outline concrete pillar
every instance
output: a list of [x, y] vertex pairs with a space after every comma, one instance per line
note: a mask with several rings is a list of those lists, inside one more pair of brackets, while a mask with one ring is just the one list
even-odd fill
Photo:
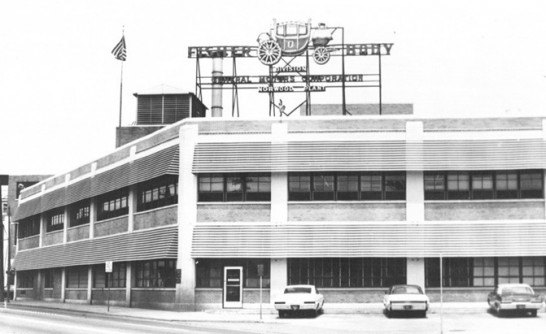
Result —
[[[288, 181], [287, 172], [273, 172], [271, 175], [271, 223], [276, 225], [286, 223], [288, 218]], [[287, 123], [273, 123], [271, 128], [272, 138], [272, 144], [284, 144], [286, 141], [286, 137], [288, 133]]]
[[42, 270], [37, 270], [36, 282], [35, 283], [33, 288], [35, 289], [35, 299], [42, 300], [43, 300], [43, 286], [44, 288], [43, 275]]
[[133, 284], [133, 277], [132, 264], [133, 263], [129, 262], [126, 265], [126, 283], [125, 306], [127, 307], [131, 307], [131, 296]]
[[87, 302], [88, 304], [92, 304], [92, 296], [93, 278], [93, 266], [90, 265], [88, 268], [88, 275], [87, 294]]
[[[424, 184], [424, 174], [421, 169], [416, 171], [407, 171], [406, 176], [406, 221], [414, 228], [419, 230], [425, 222]], [[407, 284], [416, 284], [420, 286], [424, 289], [425, 279], [424, 257], [409, 257], [407, 260]], [[423, 123], [419, 121], [406, 122], [406, 139], [408, 143], [420, 145], [423, 140]]]
[[18, 273], [19, 272], [15, 271], [14, 276], [14, 287], [13, 296], [13, 300], [16, 300], [17, 296], [18, 279]]
[[66, 268], [62, 268], [61, 277], [61, 302], [63, 302], [64, 303], [66, 299]]
[[94, 227], [96, 219], [96, 199], [91, 197], [90, 202], [89, 221], [89, 239], [93, 239], [94, 237]]
[[[546, 119], [543, 119], [542, 122], [542, 128], [543, 140], [546, 141]], [[544, 171], [543, 169], [544, 176], [544, 180], [543, 185], [546, 185], [546, 168]], [[546, 198], [546, 186], [544, 186], [544, 198]], [[546, 220], [546, 201], [544, 202], [545, 206], [545, 217], [544, 217]]]
[[271, 260], [271, 267], [270, 292], [270, 303], [273, 304], [276, 297], [282, 293], [288, 282], [287, 277], [287, 258], [275, 258]]
[[407, 258], [407, 284], [415, 284], [421, 286], [424, 290], [425, 286], [425, 263], [424, 258]]
[[134, 215], [136, 211], [137, 199], [137, 186], [132, 184], [129, 188], [128, 203], [128, 232], [132, 232], [134, 229]]
[[193, 231], [197, 218], [197, 176], [192, 173], [193, 156], [198, 137], [198, 125], [194, 124], [189, 124], [180, 127], [180, 155], [178, 216], [179, 236], [177, 270], [181, 270], [181, 281], [176, 286], [176, 302], [177, 306], [180, 310], [191, 311], [195, 310], [195, 288], [196, 284], [195, 277], [196, 272], [195, 261], [191, 256]]
[[63, 231], [63, 243], [66, 244], [68, 239], [67, 232], [69, 224], [69, 213], [68, 206], [65, 206], [64, 210]]
[[40, 232], [39, 243], [39, 247], [43, 247], [43, 241], [46, 231], [46, 218], [44, 214], [40, 214]]

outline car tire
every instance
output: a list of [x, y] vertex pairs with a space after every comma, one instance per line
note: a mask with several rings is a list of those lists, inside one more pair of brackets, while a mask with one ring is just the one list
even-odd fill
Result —
[[531, 310], [530, 313], [531, 311], [531, 316], [533, 317], [537, 317], [537, 312], [539, 311], [535, 310]]
[[279, 314], [279, 318], [284, 318], [286, 315], [285, 311], [283, 311], [279, 310], [278, 313]]
[[420, 315], [422, 318], [426, 318], [427, 314], [427, 312], [426, 311], [422, 311], [421, 310]]
[[392, 311], [388, 310], [390, 309], [385, 309], [385, 314], [387, 318], [391, 318], [392, 314]]

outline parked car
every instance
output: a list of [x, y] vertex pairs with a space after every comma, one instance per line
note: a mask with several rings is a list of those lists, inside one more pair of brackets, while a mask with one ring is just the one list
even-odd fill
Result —
[[274, 302], [275, 309], [278, 311], [280, 319], [291, 313], [307, 312], [317, 316], [323, 309], [324, 299], [323, 295], [319, 293], [315, 286], [311, 285], [288, 285], [285, 289], [282, 295], [276, 298]]
[[493, 292], [489, 293], [487, 300], [490, 308], [496, 311], [498, 316], [502, 316], [506, 312], [518, 312], [525, 313], [530, 312], [532, 316], [536, 316], [538, 311], [543, 307], [544, 301], [542, 297], [534, 292], [531, 286], [527, 284], [500, 284], [495, 287]]
[[383, 300], [384, 307], [386, 315], [389, 317], [395, 312], [415, 312], [423, 317], [426, 317], [426, 313], [429, 308], [430, 300], [424, 293], [420, 286], [416, 285], [393, 285], [386, 293]]

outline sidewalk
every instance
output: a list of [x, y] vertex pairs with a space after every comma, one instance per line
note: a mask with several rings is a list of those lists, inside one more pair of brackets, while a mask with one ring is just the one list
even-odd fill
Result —
[[[112, 306], [107, 311], [107, 305], [94, 305], [75, 303], [67, 303], [36, 301], [11, 301], [7, 305], [7, 309], [22, 309], [38, 312], [42, 311], [77, 314], [82, 314], [88, 316], [96, 316], [117, 317], [133, 319], [164, 321], [189, 322], [274, 322], [279, 319], [276, 311], [268, 304], [263, 305], [261, 321], [259, 307], [236, 309], [216, 309], [194, 312], [183, 312]], [[364, 304], [325, 304], [323, 313], [327, 315], [336, 314], [352, 315], [373, 314], [381, 314], [384, 306], [380, 303], [368, 303]], [[442, 312], [459, 314], [481, 312], [487, 310], [487, 304], [483, 303], [444, 303], [441, 308], [439, 303], [432, 304], [429, 313], [435, 314]], [[5, 308], [1, 305], [0, 310]]]

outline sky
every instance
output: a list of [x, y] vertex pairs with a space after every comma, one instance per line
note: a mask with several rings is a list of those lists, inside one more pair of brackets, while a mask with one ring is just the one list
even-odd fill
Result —
[[[417, 0], [347, 1], [300, 0], [254, 1], [97, 0], [89, 1], [61, 0], [20, 0], [3, 3], [0, 17], [0, 138], [3, 145], [0, 157], [0, 174], [56, 174], [66, 172], [107, 154], [115, 148], [115, 129], [118, 124], [121, 64], [110, 52], [124, 32], [127, 44], [127, 60], [123, 65], [123, 92], [122, 125], [130, 125], [136, 120], [136, 99], [132, 94], [163, 84], [191, 92], [195, 92], [195, 60], [187, 57], [188, 46], [231, 45], [256, 45], [256, 37], [270, 28], [272, 21], [306, 21], [344, 27], [346, 43], [394, 43], [391, 55], [382, 59], [383, 103], [412, 103], [417, 117], [489, 117], [546, 116], [546, 1], [439, 1]], [[267, 104], [254, 102], [254, 96], [245, 95], [240, 117], [249, 118], [268, 117]], [[238, 72], [251, 74], [255, 71], [257, 59], [253, 64], [239, 63]], [[204, 95], [204, 103], [210, 106], [210, 98]], [[328, 94], [321, 97], [328, 103]], [[359, 102], [355, 95], [350, 102]]]

